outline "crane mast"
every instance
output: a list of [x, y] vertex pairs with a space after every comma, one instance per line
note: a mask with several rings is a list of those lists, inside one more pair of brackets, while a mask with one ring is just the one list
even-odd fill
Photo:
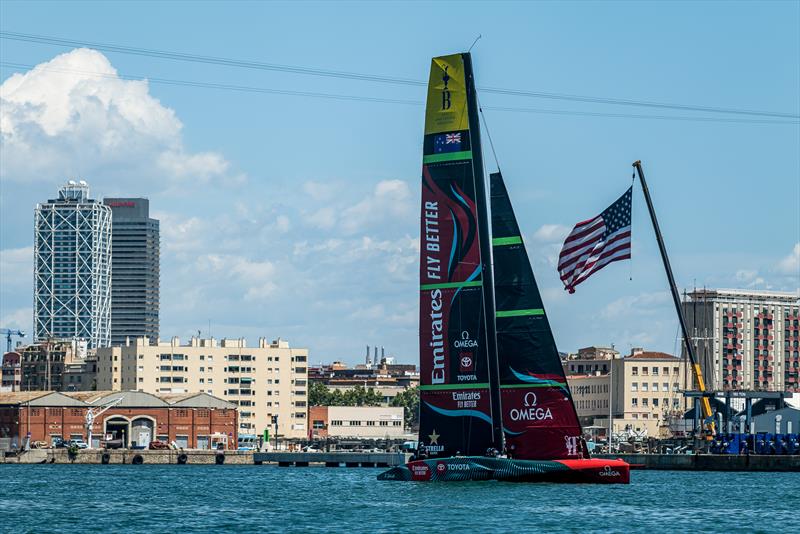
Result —
[[95, 419], [99, 416], [106, 412], [106, 411], [120, 403], [125, 397], [121, 396], [101, 406], [89, 408], [85, 416], [87, 432], [87, 444], [89, 448], [92, 448], [92, 439], [93, 435], [92, 428]]
[[[638, 175], [656, 236], [663, 263], [669, 283], [671, 293], [678, 317], [687, 353], [696, 383], [700, 392], [705, 394], [706, 388], [700, 365], [694, 354], [694, 348], [688, 330], [681, 305], [680, 298], [667, 254], [666, 249], [656, 216], [655, 211], [640, 161], [632, 163]], [[708, 437], [714, 433], [713, 415], [708, 396], [702, 396], [700, 400], [704, 419], [704, 425], [708, 433]]]
[[12, 352], [12, 336], [16, 336], [22, 338], [26, 335], [24, 331], [18, 330], [8, 329], [2, 328], [4, 329], [0, 329], [0, 334], [4, 334], [6, 336], [7, 344], [7, 352]]

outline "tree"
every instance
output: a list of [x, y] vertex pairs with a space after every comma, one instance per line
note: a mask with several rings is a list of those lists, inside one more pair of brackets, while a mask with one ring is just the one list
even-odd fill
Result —
[[320, 382], [312, 382], [309, 387], [309, 406], [378, 406], [383, 402], [383, 397], [372, 388], [367, 389], [361, 385], [357, 385], [350, 389], [343, 391], [339, 389], [332, 390]]
[[309, 406], [328, 406], [331, 396], [331, 392], [325, 385], [319, 382], [311, 382], [308, 391], [308, 398]]
[[419, 408], [420, 404], [419, 391], [418, 387], [415, 386], [400, 393], [393, 399], [391, 405], [394, 406], [399, 406], [404, 408], [405, 423], [407, 428], [412, 429], [418, 428], [419, 424]]

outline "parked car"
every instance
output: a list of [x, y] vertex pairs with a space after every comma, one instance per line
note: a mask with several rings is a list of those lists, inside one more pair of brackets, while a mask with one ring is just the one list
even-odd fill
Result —
[[101, 447], [107, 449], [118, 449], [123, 448], [124, 444], [122, 439], [113, 439], [111, 440], [105, 440], [101, 442]]
[[68, 447], [75, 446], [79, 449], [86, 449], [88, 448], [88, 444], [82, 439], [71, 439], [68, 443]]
[[166, 450], [170, 449], [170, 447], [168, 443], [158, 440], [153, 440], [155, 441], [151, 441], [149, 445], [149, 449], [154, 450]]

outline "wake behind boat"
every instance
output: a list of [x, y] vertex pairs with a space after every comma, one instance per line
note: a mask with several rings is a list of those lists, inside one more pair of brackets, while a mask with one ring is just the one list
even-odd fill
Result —
[[501, 172], [491, 174], [491, 231], [483, 167], [477, 101], [470, 54], [464, 53], [432, 59], [426, 110], [422, 181], [420, 286], [420, 416], [419, 459], [379, 475], [379, 480], [432, 480], [443, 481], [488, 480], [612, 483], [629, 483], [629, 464], [620, 460], [590, 459], [556, 346]]

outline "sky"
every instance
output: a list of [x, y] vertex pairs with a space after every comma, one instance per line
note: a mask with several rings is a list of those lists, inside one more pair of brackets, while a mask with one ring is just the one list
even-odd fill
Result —
[[[0, 39], [0, 327], [32, 330], [33, 210], [70, 178], [87, 180], [93, 197], [142, 196], [150, 199], [151, 214], [161, 222], [161, 338], [187, 338], [199, 331], [216, 337], [281, 338], [310, 350], [311, 362], [362, 362], [366, 345], [383, 346], [401, 362], [417, 362], [419, 208], [424, 86], [174, 60], [98, 49]], [[466, 50], [480, 34], [472, 52], [479, 87], [790, 114], [800, 114], [800, 2], [332, 3], [190, 2], [4, 2], [0, 3], [0, 30], [77, 41], [412, 80], [426, 80], [431, 57]], [[611, 344], [625, 354], [634, 346], [677, 354], [678, 323], [640, 188], [634, 188], [632, 261], [612, 264], [567, 295], [554, 268], [560, 244], [573, 224], [600, 213], [631, 184], [632, 161], [642, 160], [678, 286], [798, 291], [800, 276], [800, 130], [797, 119], [776, 124], [769, 118], [478, 92], [560, 351]], [[255, 91], [192, 86], [183, 82], [259, 88]], [[490, 172], [495, 163], [484, 146]], [[319, 93], [357, 98], [321, 98]]]

